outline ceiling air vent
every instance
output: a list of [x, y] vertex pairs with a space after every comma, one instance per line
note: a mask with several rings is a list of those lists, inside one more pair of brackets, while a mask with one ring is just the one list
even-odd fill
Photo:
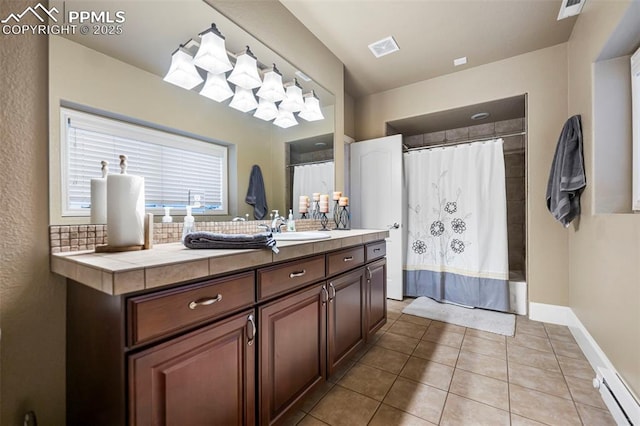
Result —
[[562, 3], [557, 19], [558, 20], [564, 19], [573, 16], [578, 15], [581, 11], [586, 0], [562, 0]]
[[368, 45], [369, 48], [375, 57], [378, 58], [400, 50], [396, 42], [391, 35], [383, 39]]

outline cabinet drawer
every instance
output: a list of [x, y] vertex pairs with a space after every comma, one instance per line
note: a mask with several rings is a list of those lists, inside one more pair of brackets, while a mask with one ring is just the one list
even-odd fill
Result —
[[255, 299], [254, 272], [245, 273], [185, 286], [183, 287], [132, 298], [128, 300], [129, 336], [129, 343], [133, 345], [153, 339], [188, 326], [206, 321], [244, 307], [251, 306]]
[[263, 300], [272, 296], [283, 293], [320, 280], [324, 279], [325, 265], [324, 256], [316, 256], [311, 258], [299, 261], [289, 262], [285, 264], [258, 270], [258, 299]]
[[372, 243], [365, 245], [366, 255], [366, 260], [367, 262], [386, 256], [386, 241], [380, 241]]
[[364, 247], [360, 246], [338, 251], [327, 255], [327, 275], [331, 276], [364, 264]]

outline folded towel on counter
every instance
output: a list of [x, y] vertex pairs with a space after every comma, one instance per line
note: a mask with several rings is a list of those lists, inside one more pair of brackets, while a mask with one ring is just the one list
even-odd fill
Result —
[[227, 234], [207, 232], [193, 232], [187, 234], [184, 239], [184, 244], [187, 248], [194, 249], [250, 249], [271, 248], [276, 254], [279, 251], [276, 246], [276, 241], [271, 233], [267, 232], [254, 234]]

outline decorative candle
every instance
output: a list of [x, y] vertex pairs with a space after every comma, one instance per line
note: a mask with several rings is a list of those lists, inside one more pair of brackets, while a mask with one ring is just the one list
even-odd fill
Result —
[[304, 195], [300, 195], [302, 196], [299, 196], [299, 213], [306, 213], [308, 212], [309, 202], [309, 197]]
[[321, 213], [328, 213], [329, 211], [329, 195], [327, 194], [322, 194], [321, 196], [320, 194], [319, 208]]
[[339, 206], [348, 206], [349, 198], [344, 196], [339, 198]]
[[320, 199], [320, 193], [316, 193], [318, 192], [312, 194], [312, 196], [314, 201], [319, 201]]
[[341, 196], [342, 196], [342, 192], [340, 191], [334, 191], [333, 194], [333, 199], [334, 201], [338, 201]]

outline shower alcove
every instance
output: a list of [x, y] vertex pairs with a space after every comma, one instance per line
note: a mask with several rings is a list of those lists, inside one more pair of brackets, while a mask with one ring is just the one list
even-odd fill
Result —
[[505, 164], [509, 272], [510, 308], [512, 312], [522, 315], [527, 315], [526, 254], [526, 154], [527, 137], [526, 94], [514, 97], [465, 106], [459, 108], [391, 121], [387, 123], [387, 135], [402, 134], [404, 150], [423, 149], [468, 143], [476, 141], [502, 138]]

